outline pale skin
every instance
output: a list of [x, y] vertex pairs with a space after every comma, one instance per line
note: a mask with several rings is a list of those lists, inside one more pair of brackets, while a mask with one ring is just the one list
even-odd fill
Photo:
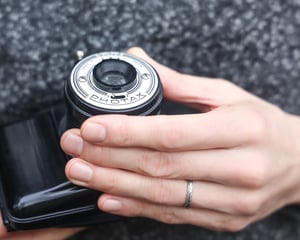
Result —
[[[172, 224], [190, 224], [215, 230], [238, 231], [289, 204], [300, 204], [300, 118], [285, 112], [273, 105], [247, 92], [225, 80], [203, 78], [179, 73], [164, 66], [152, 59], [140, 48], [131, 48], [129, 52], [144, 59], [153, 65], [160, 75], [164, 90], [164, 97], [194, 107], [203, 113], [199, 114], [166, 116], [162, 115], [145, 117], [117, 115], [95, 116], [84, 122], [81, 128], [67, 131], [61, 139], [61, 145], [65, 152], [75, 157], [66, 165], [66, 175], [73, 183], [104, 192], [97, 201], [100, 210], [124, 216], [141, 216]], [[7, 240], [18, 239], [53, 239], [64, 239], [80, 229], [41, 230], [8, 234], [0, 223], [0, 237], [5, 236]], [[183, 207], [186, 195], [187, 179], [193, 180], [193, 194], [191, 206], [187, 209]]]
[[[228, 81], [217, 79], [210, 79], [181, 74], [162, 65], [153, 60], [141, 48], [133, 48], [129, 52], [144, 59], [153, 65], [160, 75], [166, 98], [180, 102], [207, 112], [199, 114], [166, 116], [162, 115], [145, 117], [139, 116], [110, 115], [93, 117], [84, 122], [81, 129], [72, 129], [65, 133], [61, 140], [62, 149], [74, 157], [66, 166], [66, 175], [73, 183], [104, 192], [98, 200], [98, 207], [104, 211], [125, 216], [141, 216], [172, 224], [190, 224], [216, 230], [231, 231], [239, 231], [250, 224], [263, 218], [286, 205], [300, 203], [300, 118], [285, 112], [273, 105], [241, 89]], [[183, 208], [186, 194], [187, 179], [193, 180], [193, 195], [190, 209]]]

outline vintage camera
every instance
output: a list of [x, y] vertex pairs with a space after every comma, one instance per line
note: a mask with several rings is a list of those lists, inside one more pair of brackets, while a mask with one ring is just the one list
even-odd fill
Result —
[[161, 102], [163, 98], [163, 94], [159, 77], [153, 67], [143, 60], [125, 53], [115, 52], [104, 52], [88, 56], [77, 62], [65, 84], [65, 102], [51, 107], [25, 120], [11, 123], [0, 127], [0, 204], [3, 221], [9, 231], [51, 227], [81, 226], [114, 220], [118, 217], [99, 211], [96, 204], [98, 198], [101, 193], [96, 191], [76, 186], [67, 180], [64, 173], [65, 164], [70, 158], [61, 149], [59, 143], [61, 134], [67, 129], [73, 127], [79, 127], [84, 120], [91, 116], [99, 114], [151, 115], [159, 113]]

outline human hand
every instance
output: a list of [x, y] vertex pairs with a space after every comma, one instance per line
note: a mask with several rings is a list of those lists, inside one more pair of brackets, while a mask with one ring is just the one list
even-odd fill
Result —
[[[65, 133], [60, 141], [64, 150], [75, 158], [69, 161], [66, 167], [66, 175], [73, 183], [105, 192], [99, 198], [98, 205], [101, 210], [115, 214], [126, 216], [142, 216], [168, 223], [178, 223], [191, 224], [217, 230], [237, 231], [288, 204], [300, 202], [300, 192], [299, 188], [300, 176], [299, 171], [300, 159], [299, 135], [300, 123], [298, 117], [287, 114], [276, 107], [224, 80], [202, 78], [178, 73], [163, 66], [151, 59], [139, 48], [134, 48], [130, 52], [143, 58], [153, 65], [160, 75], [164, 89], [164, 94], [166, 98], [180, 102], [208, 112], [199, 114], [166, 116], [137, 116], [109, 115], [92, 117], [85, 122], [80, 129], [72, 129]], [[187, 180], [193, 180], [193, 193], [190, 208], [183, 207], [186, 198]]]
[[65, 239], [82, 230], [82, 228], [74, 228], [46, 229], [31, 230], [25, 231], [14, 232], [8, 233], [2, 221], [2, 218], [0, 214], [0, 239], [3, 240], [42, 240], [61, 240]]

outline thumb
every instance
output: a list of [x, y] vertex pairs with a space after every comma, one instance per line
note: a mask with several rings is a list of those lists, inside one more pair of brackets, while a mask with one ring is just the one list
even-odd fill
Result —
[[168, 99], [190, 105], [200, 109], [212, 109], [220, 106], [234, 103], [253, 98], [254, 96], [228, 81], [220, 79], [215, 79], [182, 74], [171, 69], [159, 63], [147, 55], [144, 50], [138, 47], [134, 47], [128, 50], [128, 53], [134, 55], [143, 59], [153, 66], [159, 74], [163, 87], [165, 97]]

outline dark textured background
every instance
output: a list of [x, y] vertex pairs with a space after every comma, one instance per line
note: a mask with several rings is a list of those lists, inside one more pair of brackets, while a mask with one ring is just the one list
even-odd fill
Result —
[[[124, 0], [68, 0], [64, 1], [48, 0], [0, 0], [0, 122], [2, 123], [23, 117], [43, 108], [62, 98], [62, 88], [65, 80], [68, 76], [75, 60], [75, 53], [79, 48], [87, 53], [109, 50], [121, 51], [135, 45], [142, 46], [154, 57], [161, 62], [180, 71], [200, 75], [228, 79], [257, 95], [276, 104], [287, 111], [300, 114], [300, 0], [162, 0]], [[248, 239], [300, 239], [300, 224], [289, 215], [279, 213], [237, 234], [228, 234], [216, 233], [189, 226], [169, 226], [147, 220], [132, 220], [122, 223], [104, 224], [75, 239], [208, 239]], [[167, 105], [166, 112], [182, 112], [177, 105]]]

